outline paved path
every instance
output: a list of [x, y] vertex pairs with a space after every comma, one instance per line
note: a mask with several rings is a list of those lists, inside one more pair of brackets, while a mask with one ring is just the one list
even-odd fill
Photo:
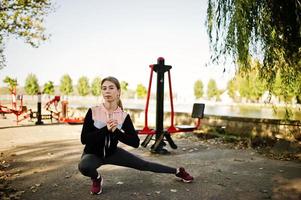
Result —
[[2, 165], [1, 174], [8, 174], [11, 181], [11, 187], [17, 189], [18, 192], [13, 192], [15, 199], [35, 200], [104, 199], [108, 200], [131, 199], [135, 200], [139, 199], [186, 200], [207, 200], [219, 199], [226, 200], [241, 199], [245, 200], [272, 199], [301, 199], [301, 163], [297, 161], [285, 161], [273, 160], [263, 157], [251, 149], [244, 150], [228, 148], [222, 145], [198, 140], [194, 137], [175, 139], [179, 148], [166, 156], [149, 154], [149, 150], [141, 147], [137, 149], [121, 146], [146, 159], [172, 166], [183, 166], [188, 169], [195, 178], [194, 182], [190, 184], [185, 184], [177, 180], [173, 175], [159, 174], [148, 172], [142, 172], [131, 169], [109, 165], [99, 168], [105, 180], [103, 194], [95, 196], [89, 194], [90, 180], [78, 173], [77, 166], [83, 148], [79, 140], [81, 126], [75, 125], [45, 125], [43, 126], [34, 126], [0, 129], [0, 161], [4, 161], [10, 165]]

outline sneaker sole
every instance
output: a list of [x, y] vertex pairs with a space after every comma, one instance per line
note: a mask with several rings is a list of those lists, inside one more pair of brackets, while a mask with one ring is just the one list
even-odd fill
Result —
[[102, 190], [97, 193], [90, 192], [91, 195], [98, 195], [102, 193]]
[[190, 183], [194, 180], [189, 180], [181, 179], [182, 182], [186, 183]]

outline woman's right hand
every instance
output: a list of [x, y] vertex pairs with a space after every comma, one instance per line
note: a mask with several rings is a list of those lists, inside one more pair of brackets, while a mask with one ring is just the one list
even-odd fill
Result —
[[110, 118], [107, 122], [107, 129], [112, 132], [114, 132], [117, 127], [118, 123], [117, 124], [117, 120], [111, 119]]

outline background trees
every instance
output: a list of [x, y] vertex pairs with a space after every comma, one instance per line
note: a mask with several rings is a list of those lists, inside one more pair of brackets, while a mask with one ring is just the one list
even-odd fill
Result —
[[63, 76], [60, 81], [60, 84], [59, 88], [60, 92], [64, 95], [70, 95], [73, 91], [72, 79], [71, 78], [68, 74], [67, 74], [63, 75]]
[[201, 80], [197, 80], [194, 84], [194, 95], [196, 99], [202, 98], [204, 94], [203, 82]]
[[216, 84], [216, 81], [212, 79], [210, 79], [207, 86], [207, 95], [208, 99], [212, 99], [214, 97], [218, 98], [219, 97], [218, 94], [219, 96], [219, 91]]
[[52, 81], [49, 81], [45, 83], [43, 89], [42, 93], [50, 95], [54, 94], [55, 90], [54, 85]]
[[89, 80], [88, 79], [86, 76], [83, 76], [79, 78], [77, 86], [77, 89], [80, 96], [85, 96], [89, 94], [90, 92]]
[[101, 78], [99, 77], [95, 77], [92, 82], [91, 87], [91, 92], [93, 96], [99, 96], [101, 93]]
[[260, 72], [260, 68], [261, 64], [256, 60], [251, 60], [250, 58], [251, 67], [248, 73], [240, 69], [233, 80], [235, 85], [237, 85], [237, 88], [241, 97], [251, 101], [254, 102], [258, 102], [259, 100], [267, 89], [265, 81], [261, 79], [259, 74]]
[[17, 81], [17, 79], [14, 79], [8, 76], [7, 75], [3, 81], [4, 83], [8, 84], [9, 90], [11, 94], [18, 84]]
[[229, 81], [227, 85], [227, 92], [228, 96], [234, 100], [235, 100], [237, 96], [236, 97], [236, 93], [237, 87], [234, 79], [233, 79]]
[[128, 82], [124, 81], [122, 81], [120, 83], [121, 89], [124, 93], [125, 92], [128, 90]]
[[136, 92], [137, 98], [144, 98], [146, 96], [147, 92], [147, 91], [146, 87], [141, 84], [138, 84], [136, 88]]
[[24, 85], [25, 92], [29, 95], [34, 95], [38, 93], [39, 91], [39, 87], [38, 80], [36, 76], [37, 75], [31, 74], [29, 74], [26, 79], [25, 82], [25, 87]]
[[[217, 101], [224, 100], [228, 101], [229, 100], [225, 95], [227, 94], [233, 101], [238, 103], [241, 102], [259, 103], [266, 102], [269, 97], [273, 97], [273, 102], [290, 104], [301, 103], [300, 97], [301, 91], [301, 76], [297, 77], [298, 81], [293, 85], [286, 86], [281, 83], [281, 75], [279, 72], [276, 76], [275, 82], [272, 87], [271, 95], [267, 97], [267, 88], [264, 80], [259, 78], [259, 71], [258, 62], [254, 61], [253, 68], [248, 74], [248, 77], [245, 73], [238, 71], [236, 74], [228, 83], [226, 88], [219, 89], [215, 79], [210, 79], [206, 86], [207, 86], [205, 92], [202, 80], [196, 80], [193, 87], [194, 93], [196, 99], [205, 99]], [[48, 81], [41, 87], [44, 94], [53, 95], [77, 95], [84, 96], [92, 94], [94, 96], [101, 96], [101, 77], [95, 77], [92, 82], [90, 88], [88, 78], [84, 76], [79, 79], [76, 86], [73, 86], [71, 77], [67, 74], [66, 74], [61, 78], [59, 87], [54, 85], [53, 81]], [[128, 89], [128, 83], [125, 81], [121, 81], [122, 98], [144, 98], [147, 93], [147, 88], [141, 84], [138, 84], [135, 90], [131, 89]], [[17, 89], [20, 94], [24, 93], [31, 95], [35, 95], [39, 90], [38, 78], [33, 74], [29, 74], [26, 79], [26, 83], [24, 87], [20, 86]], [[1, 92], [1, 95], [6, 94], [11, 94], [14, 88], [18, 86], [17, 80], [7, 76], [3, 81], [9, 86], [0, 88]], [[73, 92], [73, 87], [76, 87], [78, 93]], [[287, 93], [285, 97], [283, 94], [283, 90]], [[177, 98], [177, 94], [175, 94], [173, 98]]]
[[296, 100], [298, 104], [301, 104], [301, 74], [299, 74], [298, 78], [297, 76], [296, 84], [294, 88], [295, 88], [294, 92], [296, 96]]

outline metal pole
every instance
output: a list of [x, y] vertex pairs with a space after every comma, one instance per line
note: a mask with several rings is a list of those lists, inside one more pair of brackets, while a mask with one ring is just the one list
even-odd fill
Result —
[[[158, 133], [160, 133], [163, 131], [164, 113], [164, 71], [164, 58], [158, 58], [158, 63], [156, 67], [157, 75], [157, 86], [156, 105], [156, 129]], [[158, 135], [158, 134], [156, 136], [156, 140]]]
[[154, 65], [154, 70], [157, 74], [157, 81], [156, 102], [156, 141], [153, 147], [152, 151], [156, 153], [160, 153], [164, 154], [169, 152], [165, 149], [163, 149], [164, 144], [165, 144], [163, 140], [165, 134], [163, 124], [164, 126], [164, 73], [172, 68], [171, 66], [167, 65], [165, 65], [165, 61], [163, 57], [159, 57], [157, 60], [157, 64]]
[[41, 92], [38, 92], [37, 96], [38, 95], [37, 111], [37, 122], [34, 124], [39, 125], [45, 124], [44, 123], [42, 120], [42, 115], [41, 111], [42, 113], [41, 108]]
[[151, 93], [152, 78], [153, 76], [153, 65], [150, 65], [151, 70], [149, 82], [147, 97], [147, 100], [145, 108], [145, 123], [144, 130], [145, 128], [148, 132], [150, 129], [148, 127], [148, 113], [149, 101]]

